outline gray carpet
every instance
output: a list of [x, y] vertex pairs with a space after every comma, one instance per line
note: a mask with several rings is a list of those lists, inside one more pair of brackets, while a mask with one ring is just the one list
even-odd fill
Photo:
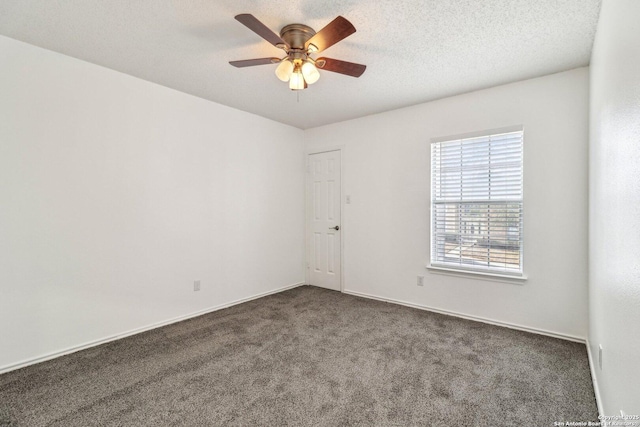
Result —
[[584, 345], [305, 286], [15, 371], [0, 376], [0, 425], [37, 426], [295, 425], [552, 426], [554, 421], [596, 421], [597, 413]]

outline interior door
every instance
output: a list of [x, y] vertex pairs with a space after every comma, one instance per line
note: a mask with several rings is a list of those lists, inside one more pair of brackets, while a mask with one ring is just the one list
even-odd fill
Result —
[[308, 256], [307, 263], [309, 284], [335, 290], [341, 291], [341, 198], [341, 152], [338, 150], [308, 155], [307, 204], [307, 228]]

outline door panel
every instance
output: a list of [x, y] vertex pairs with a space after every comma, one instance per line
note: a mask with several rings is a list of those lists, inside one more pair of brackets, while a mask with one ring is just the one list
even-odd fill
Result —
[[341, 226], [341, 219], [340, 150], [322, 153], [310, 154], [308, 158], [307, 212], [308, 246], [308, 276], [309, 284], [336, 290], [341, 290], [341, 229], [335, 230]]

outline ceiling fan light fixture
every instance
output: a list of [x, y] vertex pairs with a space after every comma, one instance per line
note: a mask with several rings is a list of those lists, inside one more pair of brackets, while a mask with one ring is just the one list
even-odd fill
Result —
[[314, 64], [310, 61], [306, 61], [302, 66], [301, 69], [304, 79], [308, 84], [312, 84], [318, 81], [320, 77], [320, 73]]
[[281, 81], [285, 82], [289, 81], [291, 76], [294, 69], [294, 64], [287, 59], [283, 59], [275, 70], [276, 75]]
[[305, 89], [306, 84], [302, 73], [300, 70], [300, 68], [296, 68], [296, 69], [291, 75], [289, 82], [289, 86], [291, 90], [301, 90]]
[[279, 80], [289, 83], [290, 90], [302, 90], [307, 88], [309, 84], [317, 82], [320, 76], [319, 69], [359, 78], [366, 69], [365, 65], [329, 58], [322, 58], [314, 59], [311, 55], [321, 52], [341, 41], [350, 35], [356, 32], [355, 28], [345, 17], [339, 16], [317, 32], [312, 28], [304, 24], [294, 23], [286, 25], [280, 30], [280, 35], [276, 34], [251, 14], [245, 13], [234, 16], [235, 19], [277, 48], [282, 49], [286, 55], [283, 59], [275, 57], [259, 58], [229, 62], [232, 66], [240, 68], [269, 64], [278, 64], [275, 73]]

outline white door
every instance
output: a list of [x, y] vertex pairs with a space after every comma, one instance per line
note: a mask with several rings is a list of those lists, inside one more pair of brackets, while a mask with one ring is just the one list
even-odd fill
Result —
[[341, 187], [340, 179], [341, 167], [340, 150], [308, 155], [307, 204], [307, 231], [308, 253], [307, 263], [309, 284], [335, 290], [341, 290]]

